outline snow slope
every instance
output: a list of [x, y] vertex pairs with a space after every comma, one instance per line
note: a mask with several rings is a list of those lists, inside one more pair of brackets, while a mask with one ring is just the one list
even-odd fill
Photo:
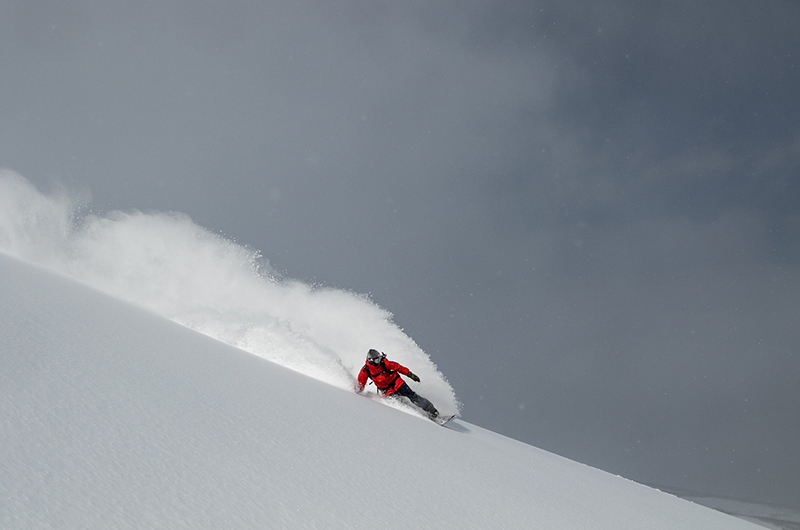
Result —
[[640, 530], [745, 530], [759, 527], [458, 421], [448, 429], [272, 363], [61, 276], [0, 254], [0, 527], [5, 528], [209, 528], [493, 528]]
[[411, 383], [412, 388], [432, 400], [443, 414], [458, 413], [459, 406], [452, 388], [428, 356], [390, 320], [392, 315], [366, 298], [347, 291], [316, 287], [278, 277], [264, 262], [259, 253], [201, 228], [185, 215], [173, 213], [111, 212], [102, 216], [90, 213], [83, 201], [74, 199], [64, 192], [48, 195], [42, 194], [24, 178], [13, 172], [0, 170], [0, 251], [62, 273], [116, 297], [150, 309], [162, 316], [217, 339], [343, 389], [351, 389], [369, 348], [378, 348], [422, 377], [421, 384]]
[[800, 530], [800, 510], [772, 505], [762, 504], [739, 500], [706, 496], [693, 492], [679, 490], [670, 492], [693, 502], [745, 520], [754, 522], [759, 525], [772, 530]]

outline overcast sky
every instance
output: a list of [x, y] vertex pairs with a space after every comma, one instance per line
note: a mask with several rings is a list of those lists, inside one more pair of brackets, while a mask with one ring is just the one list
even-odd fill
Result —
[[627, 2], [523, 1], [225, 1], [0, 0], [0, 166], [18, 171], [45, 192], [57, 186], [92, 194], [92, 208], [184, 211], [201, 225], [262, 251], [271, 266], [289, 277], [370, 294], [436, 362], [463, 402], [465, 419], [535, 445], [641, 482], [800, 507], [800, 354], [800, 1]]

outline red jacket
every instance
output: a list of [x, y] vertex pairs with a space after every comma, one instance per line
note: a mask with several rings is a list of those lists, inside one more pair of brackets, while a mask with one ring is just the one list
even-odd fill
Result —
[[363, 367], [359, 373], [357, 391], [361, 392], [366, 384], [368, 378], [372, 379], [375, 384], [382, 393], [386, 395], [390, 395], [396, 392], [405, 382], [398, 374], [408, 375], [409, 369], [395, 362], [384, 359], [377, 365], [367, 362]]

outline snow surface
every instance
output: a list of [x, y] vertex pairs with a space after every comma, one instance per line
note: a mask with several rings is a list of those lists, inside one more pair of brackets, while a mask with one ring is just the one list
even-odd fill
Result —
[[704, 496], [688, 493], [679, 495], [683, 498], [704, 506], [750, 521], [773, 530], [800, 530], [800, 510], [784, 507], [761, 504], [738, 500]]
[[103, 216], [90, 213], [82, 201], [72, 199], [64, 192], [51, 195], [42, 194], [24, 178], [12, 171], [0, 171], [0, 251], [62, 273], [116, 297], [147, 308], [162, 316], [217, 339], [343, 389], [350, 389], [370, 347], [379, 349], [420, 376], [421, 383], [408, 382], [414, 390], [431, 400], [442, 414], [456, 414], [460, 408], [453, 389], [428, 356], [390, 320], [392, 315], [366, 298], [347, 291], [309, 286], [301, 282], [282, 279], [264, 263], [259, 253], [201, 228], [185, 215], [173, 213], [111, 212]]
[[[148, 309], [131, 305], [60, 275], [0, 254], [0, 527], [5, 528], [152, 528], [293, 528], [402, 528], [610, 530], [748, 530], [758, 526], [563, 458], [455, 419], [449, 429], [296, 372], [167, 320]], [[275, 342], [271, 354], [283, 356], [282, 348], [302, 349], [302, 345]]]

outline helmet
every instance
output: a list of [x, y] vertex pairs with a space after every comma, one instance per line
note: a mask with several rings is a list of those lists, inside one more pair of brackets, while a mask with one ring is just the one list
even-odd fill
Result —
[[367, 356], [367, 361], [373, 364], [377, 364], [386, 357], [385, 354], [374, 349], [369, 349]]

